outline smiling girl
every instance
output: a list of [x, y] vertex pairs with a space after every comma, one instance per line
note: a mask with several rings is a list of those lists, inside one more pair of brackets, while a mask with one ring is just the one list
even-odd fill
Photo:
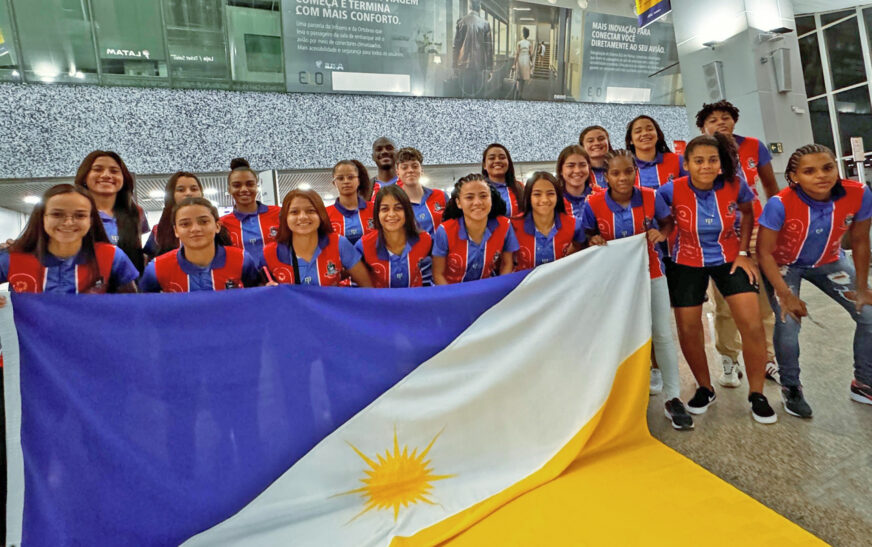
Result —
[[[0, 251], [0, 283], [8, 281], [10, 291], [22, 293], [55, 293], [66, 294], [120, 292], [136, 292], [135, 281], [139, 275], [134, 266], [122, 250], [110, 244], [94, 201], [89, 192], [80, 186], [61, 184], [51, 188], [43, 194], [41, 202], [35, 206], [21, 236], [4, 251]], [[0, 298], [0, 305], [6, 302]]]
[[512, 225], [519, 244], [519, 250], [515, 253], [516, 270], [527, 269], [557, 260], [581, 249], [586, 239], [581, 228], [581, 220], [567, 213], [558, 181], [551, 173], [540, 171], [532, 174], [526, 185], [524, 194], [525, 216], [512, 220]]
[[625, 139], [626, 148], [634, 155], [636, 164], [638, 168], [638, 177], [640, 185], [648, 188], [657, 189], [664, 184], [687, 174], [683, 166], [684, 159], [681, 155], [673, 153], [666, 142], [665, 136], [658, 123], [648, 115], [639, 115], [628, 124]]
[[144, 247], [145, 253], [152, 257], [158, 256], [179, 247], [179, 242], [175, 234], [172, 218], [174, 207], [187, 197], [203, 197], [202, 185], [197, 177], [192, 172], [178, 171], [169, 178], [164, 191], [164, 208], [159, 222], [153, 229]]
[[[702, 308], [709, 280], [712, 279], [728, 304], [742, 336], [744, 358], [748, 374], [749, 394], [753, 418], [760, 423], [773, 423], [778, 419], [763, 393], [766, 356], [765, 337], [759, 308], [756, 284], [760, 275], [749, 254], [749, 243], [754, 222], [752, 208], [753, 194], [745, 182], [736, 176], [735, 147], [732, 138], [716, 133], [693, 138], [686, 147], [685, 166], [690, 174], [666, 184], [657, 191], [656, 199], [672, 212], [677, 234], [666, 272], [671, 302], [675, 314], [681, 348], [699, 386], [694, 396], [687, 404], [687, 411], [696, 414], [702, 414], [715, 400], [708, 367], [702, 321]], [[737, 211], [742, 213], [739, 237], [734, 227]], [[672, 222], [673, 218], [657, 218], [660, 223]]]
[[513, 253], [520, 248], [509, 220], [505, 215], [505, 204], [497, 192], [482, 175], [470, 174], [458, 180], [455, 185], [441, 224], [435, 234], [432, 254], [434, 283], [442, 285], [484, 279], [495, 273], [499, 275], [510, 273], [513, 268]]
[[181, 244], [180, 248], [161, 255], [148, 265], [140, 283], [141, 292], [182, 292], [213, 291], [255, 286], [259, 283], [257, 265], [249, 254], [241, 249], [229, 245], [229, 240], [221, 234], [217, 210], [209, 200], [201, 197], [184, 198], [174, 209], [172, 218], [175, 234]]
[[[661, 259], [657, 244], [663, 242], [672, 229], [671, 212], [664, 203], [656, 201], [654, 189], [636, 187], [637, 169], [633, 155], [628, 150], [616, 150], [606, 156], [605, 162], [608, 191], [594, 195], [586, 202], [582, 224], [592, 244], [605, 245], [608, 241], [645, 233], [648, 239], [649, 271], [651, 282], [652, 341], [657, 368], [652, 368], [652, 378], [661, 380], [665, 398], [665, 414], [675, 429], [688, 430], [694, 427], [692, 418], [687, 412], [680, 398], [680, 387], [677, 354], [671, 331], [669, 293]], [[663, 219], [662, 223], [657, 223], [656, 218]]]
[[75, 185], [88, 189], [92, 195], [109, 242], [121, 248], [140, 273], [144, 267], [144, 259], [140, 235], [149, 232], [149, 226], [144, 214], [135, 202], [134, 178], [118, 154], [111, 151], [95, 150], [86, 156], [77, 170], [75, 178]]
[[593, 125], [585, 128], [581, 133], [579, 137], [579, 143], [589, 155], [590, 165], [594, 175], [597, 185], [601, 188], [606, 189], [604, 160], [606, 155], [613, 150], [608, 133], [604, 127], [597, 125]]
[[280, 207], [268, 206], [257, 200], [258, 190], [258, 175], [244, 158], [235, 158], [230, 163], [231, 171], [228, 176], [228, 191], [234, 202], [234, 210], [218, 220], [228, 230], [232, 245], [246, 251], [255, 262], [262, 261], [263, 246], [274, 241], [278, 231]]
[[279, 232], [276, 241], [264, 248], [264, 262], [260, 265], [266, 267], [274, 280], [268, 284], [301, 284], [319, 286], [338, 286], [344, 272], [360, 287], [372, 287], [371, 280], [359, 253], [345, 237], [334, 232], [320, 196], [313, 190], [294, 189], [285, 196], [281, 209]]
[[403, 190], [395, 184], [381, 189], [375, 197], [375, 221], [376, 231], [366, 235], [355, 245], [370, 273], [374, 288], [396, 288], [419, 287], [423, 285], [424, 277], [423, 267], [430, 255], [432, 239], [426, 231], [420, 231], [416, 224], [410, 200]]
[[[872, 293], [868, 286], [870, 251], [869, 231], [872, 214], [872, 193], [864, 183], [839, 179], [836, 157], [826, 146], [812, 144], [797, 149], [788, 160], [785, 174], [789, 185], [766, 203], [760, 218], [757, 252], [773, 308], [777, 317], [774, 333], [774, 346], [780, 369], [783, 404], [788, 414], [809, 419], [813, 411], [804, 398], [800, 380], [799, 337], [801, 318], [809, 316], [806, 306], [799, 296], [802, 279], [812, 283], [845, 309], [856, 323], [854, 338], [854, 377], [849, 391], [851, 400], [872, 405]], [[853, 262], [848, 260], [839, 243], [846, 231], [850, 237]]]
[[482, 161], [482, 174], [490, 185], [495, 188], [505, 204], [505, 215], [510, 218], [523, 213], [523, 189], [515, 177], [515, 172], [512, 159], [506, 147], [494, 142], [485, 149]]
[[558, 158], [556, 171], [558, 183], [562, 189], [566, 211], [570, 213], [577, 218], [581, 218], [585, 201], [592, 193], [603, 191], [597, 184], [591, 168], [590, 157], [581, 145], [570, 145], [562, 150]]

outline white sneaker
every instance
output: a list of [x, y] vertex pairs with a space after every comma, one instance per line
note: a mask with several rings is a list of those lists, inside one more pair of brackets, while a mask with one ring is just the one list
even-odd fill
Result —
[[741, 380], [742, 374], [739, 363], [726, 356], [721, 356], [723, 369], [723, 374], [719, 377], [718, 382], [721, 386], [728, 387], [737, 387], [741, 385]]
[[781, 384], [780, 378], [779, 369], [778, 365], [773, 361], [768, 361], [765, 366], [765, 373], [766, 377], [774, 381], [778, 384]]
[[662, 375], [660, 369], [651, 367], [649, 394], [656, 395], [661, 393], [663, 388], [663, 384]]

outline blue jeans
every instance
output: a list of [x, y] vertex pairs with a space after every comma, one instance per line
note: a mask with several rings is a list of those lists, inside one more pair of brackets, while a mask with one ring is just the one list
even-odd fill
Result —
[[[853, 346], [854, 360], [854, 373], [857, 381], [867, 384], [872, 383], [872, 307], [865, 305], [860, 313], [856, 311], [854, 303], [846, 293], [855, 290], [856, 286], [854, 264], [843, 254], [838, 261], [816, 267], [790, 266], [780, 268], [782, 276], [793, 293], [799, 296], [801, 280], [805, 279], [817, 287], [839, 304], [849, 313], [856, 324]], [[779, 367], [780, 380], [784, 387], [800, 386], [799, 347], [800, 323], [790, 316], [781, 322], [781, 309], [770, 283], [766, 280], [765, 284], [776, 319], [774, 334], [774, 348]]]

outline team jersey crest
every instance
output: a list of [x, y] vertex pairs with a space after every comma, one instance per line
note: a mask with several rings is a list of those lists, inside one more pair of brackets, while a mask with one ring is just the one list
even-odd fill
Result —
[[278, 231], [278, 227], [274, 226], [272, 227], [270, 227], [269, 232], [270, 236], [274, 238], [277, 236]]
[[844, 224], [843, 222], [844, 227], [849, 227], [853, 222], [854, 218], [854, 214], [849, 214], [845, 216]]
[[441, 203], [437, 202], [434, 205], [434, 210], [437, 212], [439, 212], [443, 210], [444, 208]]
[[337, 269], [336, 264], [332, 261], [328, 261], [327, 264], [326, 271], [327, 269], [327, 274], [332, 276], [337, 274]]
[[731, 201], [728, 205], [727, 210], [728, 210], [728, 214], [731, 215], [735, 214], [736, 211], [738, 207], [737, 203], [735, 201]]
[[753, 169], [757, 167], [757, 163], [756, 162], [753, 158], [749, 158], [747, 164], [748, 162], [748, 167], [749, 169]]

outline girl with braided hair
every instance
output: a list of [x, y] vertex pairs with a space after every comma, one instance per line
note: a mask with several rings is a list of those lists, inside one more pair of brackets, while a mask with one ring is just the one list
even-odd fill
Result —
[[616, 150], [606, 155], [603, 162], [606, 172], [605, 178], [609, 187], [608, 191], [591, 195], [586, 202], [582, 218], [582, 225], [592, 244], [606, 245], [608, 241], [645, 233], [648, 241], [649, 271], [651, 282], [652, 339], [655, 366], [652, 370], [652, 393], [656, 393], [653, 385], [660, 384], [659, 389], [665, 391], [665, 415], [676, 430], [688, 430], [694, 427], [692, 418], [687, 412], [680, 398], [680, 385], [678, 369], [677, 352], [671, 333], [669, 293], [659, 249], [657, 244], [665, 241], [673, 226], [671, 212], [665, 203], [655, 200], [655, 190], [643, 187], [636, 187], [637, 171], [634, 155], [629, 150]]
[[[856, 402], [872, 405], [872, 295], [868, 285], [870, 254], [870, 219], [872, 215], [872, 193], [864, 183], [839, 178], [836, 159], [832, 151], [823, 145], [811, 144], [798, 149], [790, 156], [785, 174], [789, 185], [766, 203], [761, 216], [757, 252], [769, 298], [777, 317], [774, 333], [774, 346], [780, 369], [783, 405], [789, 414], [803, 418], [812, 417], [812, 409], [805, 400], [799, 376], [799, 335], [802, 317], [808, 317], [807, 305], [798, 297], [802, 280], [809, 281], [842, 306], [856, 323], [854, 342], [854, 378], [850, 387], [850, 398]], [[846, 232], [850, 236], [853, 264], [841, 250], [840, 242]]]
[[[656, 199], [671, 210], [675, 223], [676, 235], [666, 273], [671, 303], [674, 310], [681, 348], [698, 384], [698, 389], [687, 405], [687, 411], [701, 415], [715, 400], [707, 361], [702, 320], [702, 307], [710, 278], [726, 300], [742, 336], [744, 358], [748, 374], [749, 396], [753, 418], [760, 423], [772, 424], [778, 419], [763, 393], [766, 356], [765, 336], [759, 308], [756, 284], [760, 275], [748, 252], [754, 220], [752, 210], [753, 194], [745, 181], [737, 177], [734, 140], [717, 132], [713, 135], [698, 136], [688, 143], [685, 155], [685, 168], [690, 174], [663, 185], [657, 192]], [[734, 228], [737, 212], [742, 212], [739, 236]], [[673, 219], [658, 218], [658, 222], [668, 222]]]

